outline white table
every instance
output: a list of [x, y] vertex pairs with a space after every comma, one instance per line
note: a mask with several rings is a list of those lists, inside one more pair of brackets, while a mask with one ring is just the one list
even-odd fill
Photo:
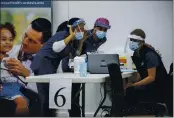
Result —
[[[80, 74], [68, 73], [58, 73], [54, 74], [43, 75], [37, 76], [32, 76], [26, 77], [26, 80], [24, 81], [29, 82], [44, 83], [48, 83], [50, 82], [50, 78], [55, 79], [63, 78], [68, 79], [72, 79], [72, 83], [100, 83], [105, 82], [105, 78], [110, 76], [108, 75], [110, 74], [87, 74], [87, 77], [80, 77]], [[127, 78], [131, 76], [132, 76], [133, 72], [123, 72], [122, 74], [122, 78]]]
[[[44, 83], [48, 83], [50, 82], [50, 78], [53, 79], [57, 79], [61, 78], [68, 79], [72, 79], [72, 83], [82, 83], [82, 116], [85, 117], [85, 83], [104, 83], [106, 78], [109, 77], [109, 74], [89, 74], [88, 72], [87, 77], [80, 77], [80, 74], [68, 73], [55, 73], [57, 74], [52, 74], [36, 76], [31, 76], [27, 77], [25, 81], [28, 82]], [[122, 74], [122, 78], [127, 78], [132, 76], [134, 72], [123, 72]], [[95, 114], [97, 114], [100, 108], [101, 104], [96, 111]], [[102, 101], [103, 101], [102, 103], [104, 102], [106, 97], [106, 92], [105, 94], [104, 92], [105, 96]]]

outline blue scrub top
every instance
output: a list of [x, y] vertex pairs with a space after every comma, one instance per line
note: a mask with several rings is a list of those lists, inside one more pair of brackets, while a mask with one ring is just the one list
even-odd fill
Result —
[[[93, 52], [97, 51], [97, 50], [102, 44], [106, 42], [106, 40], [107, 40], [105, 36], [103, 39], [99, 39], [95, 40], [93, 37], [93, 35], [89, 35], [85, 41], [82, 48], [82, 53], [80, 54], [86, 54], [88, 52]], [[72, 70], [70, 70], [68, 65], [69, 61], [69, 57], [67, 57], [63, 59], [62, 62], [62, 70], [65, 72], [69, 72]], [[93, 30], [89, 30], [88, 32], [93, 32]]]

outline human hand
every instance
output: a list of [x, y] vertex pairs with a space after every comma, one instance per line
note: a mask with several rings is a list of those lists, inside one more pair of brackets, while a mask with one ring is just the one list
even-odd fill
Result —
[[69, 31], [70, 35], [72, 38], [73, 41], [75, 36], [76, 30], [73, 31], [73, 29], [71, 25], [70, 24]]
[[85, 40], [86, 40], [88, 36], [88, 32], [86, 31], [84, 31], [84, 33], [83, 37], [80, 41], [80, 44], [83, 44]]
[[133, 85], [133, 83], [129, 82], [124, 86], [124, 90], [125, 90], [129, 87], [132, 87]]
[[10, 59], [6, 61], [7, 68], [8, 68], [11, 73], [21, 76], [26, 77], [30, 75], [30, 71], [26, 68], [25, 67], [19, 60], [15, 59]]

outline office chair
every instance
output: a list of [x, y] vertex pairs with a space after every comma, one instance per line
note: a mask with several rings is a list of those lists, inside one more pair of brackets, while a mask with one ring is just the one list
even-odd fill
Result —
[[147, 102], [139, 103], [135, 105], [130, 105], [130, 106], [125, 103], [124, 98], [124, 93], [123, 82], [120, 68], [118, 64], [109, 64], [108, 67], [110, 77], [111, 81], [112, 95], [112, 105], [110, 115], [112, 117], [132, 116], [135, 115], [151, 115], [160, 116], [164, 116], [166, 109], [164, 105], [160, 103], [155, 103]]
[[169, 71], [167, 80], [167, 84], [166, 91], [167, 91], [166, 94], [166, 104], [168, 111], [168, 115], [172, 117], [173, 117], [173, 63], [171, 63]]

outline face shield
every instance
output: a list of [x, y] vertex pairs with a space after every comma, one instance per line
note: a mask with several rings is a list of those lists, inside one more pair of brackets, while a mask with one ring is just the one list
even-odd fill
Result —
[[144, 40], [142, 37], [135, 35], [128, 35], [124, 49], [124, 53], [128, 53], [131, 54], [135, 51], [140, 47], [140, 43], [145, 41]]
[[75, 39], [77, 40], [81, 40], [84, 36], [85, 33], [87, 33], [87, 37], [88, 36], [92, 34], [89, 30], [89, 29], [86, 24], [84, 20], [82, 19], [81, 19], [77, 20], [77, 21], [73, 23], [72, 27], [75, 31]]

